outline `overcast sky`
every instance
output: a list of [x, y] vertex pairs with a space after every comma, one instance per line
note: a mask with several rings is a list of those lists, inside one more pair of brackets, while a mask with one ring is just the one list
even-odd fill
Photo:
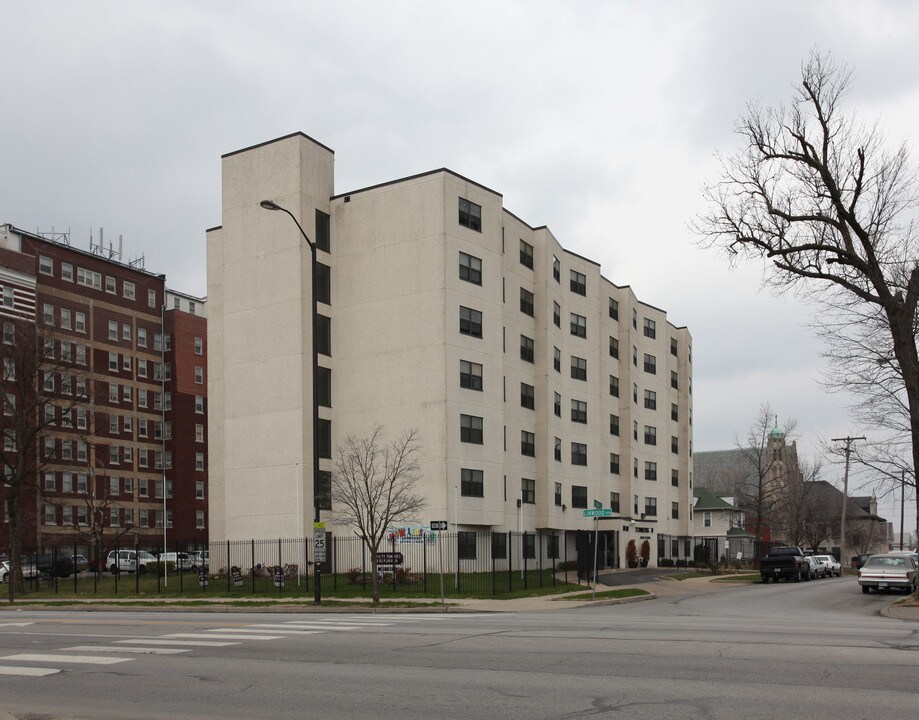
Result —
[[[445, 166], [503, 194], [505, 207], [533, 226], [547, 225], [566, 248], [601, 263], [603, 275], [619, 285], [630, 284], [641, 300], [667, 310], [671, 323], [688, 326], [694, 339], [694, 429], [696, 450], [728, 449], [746, 432], [761, 403], [769, 401], [781, 418], [797, 417], [803, 453], [811, 455], [814, 436], [864, 435], [847, 417], [842, 398], [827, 395], [819, 385], [820, 347], [804, 326], [809, 308], [759, 290], [760, 267], [731, 270], [719, 256], [697, 248], [686, 226], [703, 207], [701, 185], [717, 176], [715, 153], [737, 147], [732, 125], [751, 98], [771, 104], [786, 100], [811, 48], [828, 51], [857, 71], [851, 106], [868, 121], [878, 118], [893, 141], [908, 138], [919, 112], [918, 3], [909, 2], [713, 2], [536, 2], [309, 2], [304, 0], [125, 3], [63, 0], [4, 4], [0, 83], [0, 220], [31, 231], [70, 231], [72, 244], [85, 250], [103, 227], [106, 241], [124, 237], [124, 260], [144, 255], [147, 270], [166, 274], [170, 288], [205, 296], [205, 228], [220, 224], [220, 155], [299, 130], [335, 150], [337, 193]], [[841, 484], [841, 470], [829, 466], [823, 478]], [[891, 520], [900, 516], [888, 500], [881, 508]]]

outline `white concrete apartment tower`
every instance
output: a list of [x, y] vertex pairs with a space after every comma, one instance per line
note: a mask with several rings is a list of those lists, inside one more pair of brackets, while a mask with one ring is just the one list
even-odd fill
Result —
[[[210, 495], [210, 540], [274, 537], [302, 537], [312, 530], [312, 435], [311, 253], [295, 224], [285, 214], [263, 210], [259, 203], [267, 198], [292, 211], [315, 243], [317, 226], [329, 215], [329, 199], [333, 193], [334, 152], [300, 133], [225, 155], [222, 159], [222, 225], [207, 232], [208, 302], [214, 313], [207, 331], [217, 351], [208, 361], [209, 405], [209, 440], [217, 444], [211, 451], [211, 470], [220, 479]], [[328, 223], [318, 231], [328, 234]]]
[[[211, 539], [279, 538], [308, 535], [312, 514], [311, 429], [310, 254], [291, 218], [259, 207], [267, 198], [290, 210], [319, 242], [320, 284], [320, 471], [331, 471], [334, 451], [348, 435], [365, 436], [381, 425], [388, 439], [418, 428], [423, 449], [421, 491], [428, 505], [418, 524], [444, 518], [459, 533], [550, 531], [573, 546], [593, 522], [583, 514], [597, 501], [614, 512], [601, 528], [608, 564], [623, 566], [628, 540], [651, 543], [653, 558], [686, 556], [692, 518], [692, 348], [688, 329], [670, 324], [664, 311], [639, 301], [630, 288], [605, 279], [598, 264], [565, 249], [545, 226], [533, 227], [505, 209], [501, 194], [444, 168], [335, 195], [332, 151], [300, 133], [223, 156], [223, 226], [208, 231]], [[334, 521], [334, 508], [322, 518]]]

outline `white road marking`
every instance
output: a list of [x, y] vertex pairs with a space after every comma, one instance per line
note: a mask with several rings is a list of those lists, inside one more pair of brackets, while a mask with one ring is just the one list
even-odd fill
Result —
[[178, 633], [165, 635], [166, 638], [179, 638], [202, 639], [213, 638], [231, 640], [271, 640], [282, 639], [283, 636], [259, 635], [251, 635], [231, 634], [228, 632], [224, 634], [192, 633]]
[[43, 676], [60, 673], [62, 669], [34, 667], [6, 667], [0, 666], [0, 675], [33, 676]]
[[202, 646], [211, 647], [222, 647], [240, 644], [235, 642], [227, 642], [223, 641], [213, 642], [186, 640], [171, 639], [151, 638], [148, 639], [140, 638], [125, 640], [117, 640], [116, 643], [123, 644], [139, 644], [172, 645]]
[[[258, 634], [266, 632], [264, 629], [252, 628], [224, 628], [222, 629], [212, 629], [205, 631], [209, 633], [226, 633], [247, 634], [251, 633]], [[285, 629], [280, 629], [272, 627], [268, 632], [275, 634], [288, 635], [305, 635], [320, 634], [325, 631], [315, 630]]]
[[33, 622], [13, 622], [9, 623], [0, 623], [0, 627], [25, 627], [34, 624]]
[[[356, 626], [334, 625], [322, 623], [303, 624], [299, 623], [294, 627], [302, 627], [303, 629], [348, 631], [362, 629]], [[253, 627], [261, 628], [280, 629], [286, 628], [292, 630], [291, 624], [258, 624]]]
[[132, 658], [89, 656], [74, 656], [59, 654], [19, 654], [0, 657], [0, 661], [39, 662], [55, 662], [71, 664], [112, 664], [132, 661]]
[[117, 652], [143, 654], [175, 654], [189, 652], [189, 649], [165, 648], [126, 647], [101, 646], [75, 646], [63, 649], [68, 651], [89, 652]]

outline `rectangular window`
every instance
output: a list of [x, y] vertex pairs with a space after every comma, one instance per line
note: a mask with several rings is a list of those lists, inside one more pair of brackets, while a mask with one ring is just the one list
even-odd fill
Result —
[[132, 338], [132, 326], [128, 323], [122, 323], [122, 339], [130, 342]]
[[204, 453], [195, 453], [195, 471], [204, 471], [205, 468], [204, 463]]
[[644, 477], [646, 480], [657, 481], [657, 466], [656, 462], [646, 461], [644, 465]]
[[610, 414], [610, 434], [614, 436], [620, 436], [620, 420], [619, 416], [614, 414]]
[[570, 272], [570, 288], [571, 292], [584, 296], [586, 296], [586, 275], [572, 269]]
[[122, 355], [122, 369], [130, 373], [131, 369], [131, 357], [128, 355]]
[[71, 263], [67, 263], [61, 262], [61, 279], [72, 282], [74, 277], [73, 272], [73, 266]]
[[644, 336], [652, 339], [656, 339], [656, 322], [648, 318], [643, 318], [643, 332]]
[[469, 531], [459, 531], [457, 534], [457, 554], [459, 560], [475, 560], [477, 555], [476, 550], [476, 533]]
[[587, 466], [587, 445], [583, 443], [571, 442], [571, 465]]
[[673, 487], [679, 487], [679, 474], [677, 469], [672, 469], [671, 474], [671, 483]]
[[458, 209], [458, 221], [461, 226], [467, 227], [473, 230], [481, 232], [481, 206], [463, 198], [459, 198]]
[[675, 501], [671, 503], [672, 507], [671, 514], [672, 519], [679, 519], [679, 503]]
[[534, 362], [534, 340], [522, 335], [520, 337], [520, 356], [522, 360], [532, 363]]
[[117, 290], [117, 283], [116, 278], [109, 276], [105, 276], [105, 288], [106, 292], [110, 293], [115, 294]]
[[205, 498], [205, 485], [204, 481], [195, 481], [195, 498], [200, 500]]
[[521, 454], [524, 456], [535, 457], [535, 434], [527, 431], [521, 431]]
[[147, 348], [147, 329], [139, 327], [137, 330], [137, 344], [139, 348]]
[[325, 252], [330, 252], [330, 216], [327, 214], [317, 209], [315, 213], [315, 237], [316, 247]]
[[560, 262], [557, 257], [553, 256], [553, 277], [557, 283], [560, 283]]
[[679, 417], [678, 406], [677, 404], [671, 404], [671, 419], [674, 421], [678, 421]]
[[609, 298], [609, 316], [610, 318], [618, 321], [619, 315], [619, 305], [618, 301], [612, 298]]
[[587, 402], [571, 399], [571, 418], [572, 422], [582, 423], [587, 424]]
[[527, 479], [525, 478], [521, 480], [521, 501], [525, 504], [535, 504], [535, 479]]
[[562, 461], [562, 443], [561, 438], [555, 437], [554, 440], [554, 457], [555, 461], [560, 462]]
[[523, 559], [528, 560], [532, 560], [536, 558], [536, 534], [524, 532], [522, 539], [522, 547]]
[[571, 313], [570, 318], [570, 334], [582, 338], [586, 338], [586, 317]]
[[320, 458], [332, 458], [332, 435], [331, 420], [325, 419], [319, 419], [318, 426], [318, 449]]
[[620, 458], [619, 454], [615, 453], [610, 453], [610, 473], [616, 475], [620, 474]]
[[674, 389], [679, 389], [678, 376], [677, 371], [671, 371], [671, 387]]
[[74, 328], [76, 332], [81, 333], [86, 333], [86, 318], [85, 313], [77, 311], [75, 314], [75, 319]]
[[554, 413], [557, 417], [561, 417], [561, 395], [555, 391], [554, 396]]
[[678, 342], [675, 338], [671, 338], [670, 347], [671, 354], [676, 357], [678, 354]]
[[203, 443], [205, 438], [204, 437], [204, 425], [199, 423], [195, 425], [195, 443]]
[[609, 354], [611, 358], [618, 359], [619, 357], [619, 342], [617, 338], [610, 336], [609, 339]]
[[525, 314], [531, 317], [534, 317], [534, 294], [523, 288], [520, 288], [520, 311]]
[[648, 445], [656, 445], [656, 427], [650, 426], [644, 426], [644, 443]]
[[712, 528], [712, 511], [703, 511], [703, 527], [708, 528]]
[[15, 340], [15, 325], [10, 322], [3, 322], [3, 340], [4, 344], [14, 344]]
[[148, 290], [148, 307], [152, 308], [156, 308], [157, 306], [156, 298], [156, 294], [155, 290], [150, 289], [152, 290]]
[[614, 397], [619, 397], [620, 392], [619, 389], [619, 379], [616, 377], [611, 375], [609, 379], [609, 387], [610, 395]]
[[[132, 387], [129, 385], [124, 385], [122, 388], [122, 400], [126, 403], [131, 403], [132, 399]], [[171, 392], [166, 392], [165, 397], [166, 401], [165, 408], [167, 410], [171, 409]]]
[[478, 338], [482, 338], [482, 312], [466, 307], [460, 305], [459, 312], [459, 330], [460, 334]]
[[194, 351], [195, 355], [203, 355], [203, 338], [199, 337], [194, 337]]
[[557, 302], [553, 301], [553, 322], [555, 326], [560, 328], [560, 322], [561, 310], [560, 306]]
[[534, 257], [533, 250], [533, 246], [520, 239], [519, 244], [519, 255], [520, 263], [529, 269], [533, 269]]
[[200, 414], [204, 414], [204, 400], [203, 396], [195, 396], [195, 413]]
[[587, 359], [571, 356], [571, 363], [570, 374], [572, 379], [587, 381]]
[[572, 508], [587, 508], [588, 504], [587, 491], [587, 486], [572, 486], [571, 503]]
[[53, 275], [53, 259], [49, 257], [43, 256], [39, 256], [39, 273], [47, 275]]
[[204, 372], [202, 366], [195, 366], [194, 371], [195, 384], [203, 384]]
[[78, 365], [86, 366], [87, 362], [87, 347], [83, 345], [77, 344], [75, 347], [75, 360]]
[[117, 352], [109, 352], [108, 368], [110, 372], [118, 372], [119, 366], [119, 358]]
[[483, 471], [473, 469], [461, 468], [461, 495], [467, 497], [484, 497], [484, 488]]
[[656, 392], [649, 390], [644, 390], [644, 405], [645, 409], [656, 410]]
[[677, 454], [679, 453], [679, 441], [677, 436], [671, 436], [671, 449], [672, 453]]
[[554, 350], [554, 358], [553, 362], [554, 370], [560, 373], [561, 363], [561, 352], [559, 348], [555, 347]]
[[645, 497], [645, 516], [656, 517], [657, 515], [657, 499], [655, 498]]
[[554, 502], [555, 506], [562, 506], [562, 483], [558, 482], [554, 482]]
[[43, 321], [46, 326], [53, 327], [55, 320], [55, 309], [52, 304], [44, 303], [43, 306]]
[[118, 434], [120, 429], [119, 419], [116, 414], [109, 414], [109, 430], [110, 434]]
[[119, 399], [119, 388], [118, 384], [114, 383], [109, 383], [109, 401], [113, 403], [118, 403]]
[[110, 340], [117, 341], [118, 339], [119, 326], [117, 321], [108, 321], [108, 339]]
[[460, 414], [460, 438], [462, 442], [478, 444], [483, 444], [483, 417]]
[[534, 386], [525, 383], [521, 383], [520, 391], [521, 393], [521, 407], [532, 410], [535, 410], [535, 390]]
[[632, 313], [632, 321], [633, 329], [637, 329], [637, 310], [633, 308]]
[[617, 514], [621, 512], [620, 505], [620, 493], [616, 492], [610, 492], [610, 507], [613, 512]]
[[459, 251], [459, 279], [478, 285], [482, 285], [482, 260], [475, 256]]
[[64, 308], [60, 308], [60, 327], [65, 330], [72, 330], [72, 315], [71, 310]]
[[135, 298], [135, 285], [133, 282], [123, 281], [123, 296], [125, 299], [134, 300]]
[[460, 360], [460, 387], [466, 389], [478, 391], [482, 391], [483, 387], [483, 376], [482, 371], [484, 367], [480, 364], [464, 360]]
[[[331, 304], [331, 268], [325, 264], [316, 262], [316, 297], [317, 301], [325, 304]], [[189, 311], [194, 314], [195, 303], [189, 302]]]
[[652, 355], [648, 354], [644, 354], [644, 371], [651, 374], [656, 374], [656, 357]]
[[120, 446], [116, 445], [111, 445], [109, 448], [109, 463], [115, 465], [120, 464], [121, 453], [120, 450]]
[[196, 510], [196, 529], [201, 530], [205, 529], [205, 510]]
[[328, 356], [332, 356], [331, 347], [331, 318], [321, 315], [316, 315], [316, 335], [317, 353]]
[[498, 533], [493, 532], [491, 535], [491, 555], [492, 559], [505, 559], [507, 555], [507, 534], [498, 532]]

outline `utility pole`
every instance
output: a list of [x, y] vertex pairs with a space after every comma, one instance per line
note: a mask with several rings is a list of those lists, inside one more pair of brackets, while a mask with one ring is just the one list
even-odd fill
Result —
[[845, 442], [845, 460], [844, 483], [844, 490], [842, 504], [840, 531], [840, 562], [843, 567], [846, 567], [848, 563], [848, 556], [845, 549], [845, 544], [846, 518], [848, 499], [848, 481], [850, 461], [851, 446], [853, 441], [858, 440], [867, 440], [864, 436], [855, 437], [847, 436], [844, 438], [833, 438], [832, 442]]
[[905, 469], [901, 469], [901, 512], [900, 535], [900, 544], [899, 548], [902, 552], [904, 548], [904, 534], [905, 512]]

